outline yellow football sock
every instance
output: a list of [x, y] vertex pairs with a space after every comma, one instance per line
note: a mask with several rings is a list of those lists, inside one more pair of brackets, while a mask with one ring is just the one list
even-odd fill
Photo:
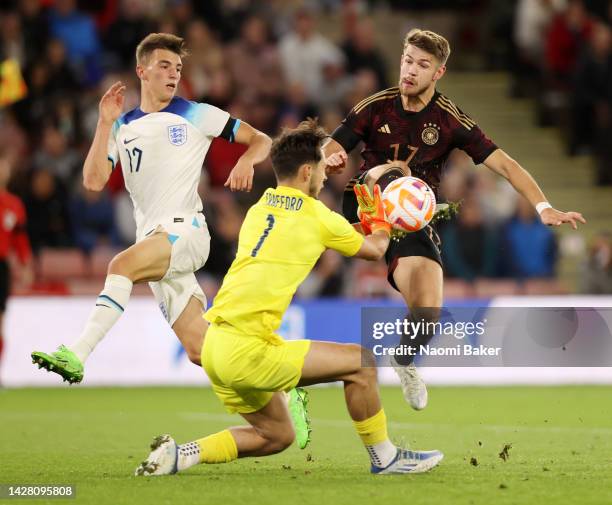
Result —
[[238, 455], [238, 451], [236, 443], [230, 431], [225, 430], [195, 441], [200, 449], [200, 463], [214, 464], [221, 463], [226, 463], [237, 459]]
[[353, 421], [356, 430], [361, 439], [366, 446], [373, 446], [388, 439], [387, 425], [387, 421], [384, 409], [381, 409], [378, 413], [371, 417], [362, 421]]
[[389, 465], [397, 455], [397, 447], [388, 439], [386, 416], [382, 408], [378, 413], [368, 419], [361, 421], [354, 421], [355, 427], [369, 455], [372, 465], [383, 468]]

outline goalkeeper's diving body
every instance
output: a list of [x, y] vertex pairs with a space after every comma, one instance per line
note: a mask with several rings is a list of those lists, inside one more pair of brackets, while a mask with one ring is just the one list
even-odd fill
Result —
[[296, 387], [336, 381], [343, 381], [346, 404], [356, 430], [369, 454], [372, 474], [424, 473], [436, 466], [444, 458], [440, 451], [412, 451], [397, 447], [388, 438], [386, 417], [379, 398], [374, 357], [359, 345], [302, 340], [285, 341], [275, 333], [295, 291], [327, 247], [346, 255], [376, 261], [384, 255], [389, 243], [390, 226], [385, 220], [379, 188], [375, 187], [373, 199], [365, 188], [358, 187], [362, 222], [373, 232], [366, 237], [356, 232], [346, 219], [328, 209], [317, 197], [326, 179], [321, 145], [327, 134], [311, 119], [294, 130], [286, 130], [273, 143], [271, 157], [278, 184], [276, 188], [266, 190], [261, 198], [248, 212], [240, 232], [237, 255], [210, 310], [204, 316], [210, 324], [202, 350], [202, 365], [212, 383], [213, 390], [229, 412], [240, 414], [249, 425], [235, 426], [198, 440], [179, 445], [168, 434], [156, 437], [151, 447], [152, 451], [136, 470], [136, 475], [162, 475], [176, 473], [200, 463], [225, 463], [241, 457], [270, 455], [283, 451], [294, 441], [294, 431], [282, 392]]

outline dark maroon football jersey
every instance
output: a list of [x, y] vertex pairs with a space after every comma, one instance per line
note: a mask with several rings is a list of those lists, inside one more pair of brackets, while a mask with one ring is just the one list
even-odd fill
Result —
[[366, 144], [361, 154], [363, 159], [362, 170], [366, 170], [391, 160], [406, 160], [414, 176], [421, 178], [429, 184], [437, 195], [444, 166], [451, 151], [455, 148], [463, 149], [477, 165], [484, 161], [497, 147], [480, 129], [473, 120], [466, 115], [445, 96], [436, 91], [428, 104], [420, 112], [409, 112], [404, 110], [398, 88], [394, 87], [380, 92], [363, 100], [354, 107], [331, 136], [349, 153], [361, 140]]

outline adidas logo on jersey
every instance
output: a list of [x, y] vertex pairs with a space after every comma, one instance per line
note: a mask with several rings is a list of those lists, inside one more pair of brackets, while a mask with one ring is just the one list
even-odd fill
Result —
[[378, 128], [378, 132], [390, 134], [391, 132], [389, 127], [388, 124], [384, 124], [382, 127]]

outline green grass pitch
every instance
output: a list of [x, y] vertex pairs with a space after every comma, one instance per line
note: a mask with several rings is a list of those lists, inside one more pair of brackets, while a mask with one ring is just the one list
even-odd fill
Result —
[[[526, 504], [565, 503], [596, 504], [612, 503], [612, 387], [431, 388], [429, 408], [415, 413], [403, 401], [398, 388], [383, 388], [382, 393], [392, 439], [420, 449], [441, 449], [446, 455], [441, 465], [428, 474], [384, 477], [370, 476], [368, 460], [345, 411], [342, 391], [335, 387], [311, 389], [311, 414], [314, 428], [312, 445], [303, 452], [294, 447], [279, 455], [267, 458], [247, 459], [225, 465], [199, 466], [179, 475], [153, 478], [133, 477], [134, 468], [148, 453], [148, 445], [155, 434], [170, 433], [181, 443], [241, 422], [239, 417], [226, 415], [210, 389], [187, 388], [101, 389], [75, 388], [0, 390], [0, 484], [75, 484], [76, 500], [48, 500], [52, 503], [105, 504], [313, 504], [402, 503], [411, 504]], [[506, 462], [498, 455], [506, 444], [511, 444]], [[44, 504], [44, 499], [30, 500], [18, 499], [10, 502]]]

